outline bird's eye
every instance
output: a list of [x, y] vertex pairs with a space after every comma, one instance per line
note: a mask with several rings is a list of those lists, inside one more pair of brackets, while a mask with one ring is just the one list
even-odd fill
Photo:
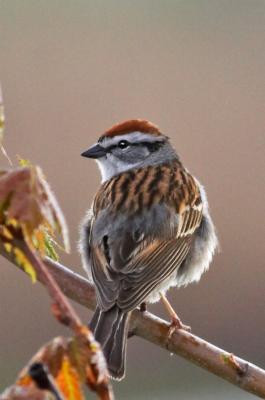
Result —
[[120, 149], [124, 149], [128, 147], [130, 144], [129, 142], [125, 140], [121, 140], [118, 144], [118, 146]]

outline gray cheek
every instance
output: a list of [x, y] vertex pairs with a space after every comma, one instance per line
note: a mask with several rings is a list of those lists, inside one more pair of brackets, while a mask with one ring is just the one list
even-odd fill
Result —
[[133, 146], [123, 151], [119, 149], [115, 149], [112, 154], [121, 162], [123, 162], [129, 164], [135, 164], [136, 162], [140, 162], [144, 160], [145, 158], [149, 156], [149, 152], [147, 148], [139, 146], [135, 147]]
[[118, 174], [131, 168], [139, 167], [143, 164], [145, 159], [148, 159], [149, 154], [148, 149], [139, 147], [136, 148], [132, 147], [125, 152], [120, 149], [115, 149], [105, 157], [99, 158], [101, 159], [96, 160], [99, 166], [102, 178], [102, 183], [109, 179]]

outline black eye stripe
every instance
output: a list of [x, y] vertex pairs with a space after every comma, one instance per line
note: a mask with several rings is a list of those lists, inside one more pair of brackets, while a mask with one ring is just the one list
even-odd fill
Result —
[[[128, 146], [132, 147], [143, 146], [147, 147], [150, 152], [152, 152], [157, 151], [160, 147], [164, 145], [165, 141], [157, 141], [153, 142], [145, 141], [137, 142], [133, 143], [126, 141], [128, 144], [127, 148]], [[112, 150], [116, 148], [120, 148], [119, 145], [119, 143], [115, 144], [108, 147], [104, 150], [108, 153], [112, 151]]]

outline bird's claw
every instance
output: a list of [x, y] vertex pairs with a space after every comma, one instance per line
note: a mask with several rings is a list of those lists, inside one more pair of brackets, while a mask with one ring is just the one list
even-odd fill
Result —
[[172, 334], [178, 330], [180, 329], [184, 330], [188, 332], [191, 332], [191, 327], [184, 324], [182, 322], [179, 318], [172, 318], [171, 325], [170, 323], [169, 330], [169, 338], [171, 338]]

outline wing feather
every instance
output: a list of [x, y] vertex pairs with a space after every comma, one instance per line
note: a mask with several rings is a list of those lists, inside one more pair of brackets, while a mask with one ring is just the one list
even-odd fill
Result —
[[178, 268], [187, 255], [190, 245], [190, 241], [185, 238], [173, 239], [169, 242], [161, 242], [150, 258], [147, 252], [136, 261], [136, 264], [140, 263], [143, 267], [140, 271], [136, 268], [133, 272], [126, 277], [122, 284], [117, 301], [117, 303], [123, 310], [128, 311], [133, 309], [147, 298], [152, 291], [162, 282], [172, 275]]
[[95, 284], [98, 303], [101, 309], [105, 311], [109, 309], [114, 305], [117, 298], [119, 286], [119, 282], [112, 278], [107, 268], [107, 262], [103, 259], [102, 254], [98, 248], [92, 248], [91, 255], [91, 269], [93, 280]]
[[[109, 235], [110, 240], [107, 240], [109, 248], [106, 254], [106, 248], [98, 242], [93, 242], [93, 231], [91, 242], [91, 266], [92, 276], [96, 287], [98, 302], [101, 309], [106, 310], [116, 304], [125, 311], [132, 310], [147, 298], [151, 292], [173, 274], [179, 268], [189, 252], [194, 232], [200, 226], [202, 218], [202, 206], [201, 195], [198, 183], [178, 162], [175, 167], [164, 166], [159, 174], [167, 173], [171, 179], [164, 181], [164, 186], [160, 186], [160, 192], [151, 187], [156, 181], [160, 167], [148, 167], [148, 170], [133, 174], [134, 180], [139, 177], [140, 181], [130, 181], [130, 176], [125, 174], [119, 175], [111, 184], [103, 185], [96, 197], [93, 210], [95, 220], [101, 209], [108, 210], [109, 215], [123, 215], [123, 226], [117, 225], [117, 234], [113, 229], [114, 223], [110, 222], [106, 231], [105, 226], [103, 235]], [[111, 190], [120, 190], [124, 187], [123, 182], [127, 181], [133, 186], [137, 187], [144, 184], [141, 179], [145, 179], [148, 184], [148, 190], [137, 195], [139, 199], [134, 198], [131, 205], [132, 213], [128, 218], [130, 227], [139, 226], [139, 214], [141, 217], [142, 229], [136, 241], [133, 232], [129, 231], [124, 218], [125, 210], [116, 208], [115, 198]], [[146, 220], [146, 225], [150, 226], [150, 221], [146, 215], [146, 209], [150, 208], [150, 198], [157, 203], [151, 207], [162, 205], [168, 214], [173, 215], [173, 225], [169, 222], [166, 236], [162, 231], [159, 224], [153, 226], [152, 232], [146, 230], [145, 225], [142, 221]], [[119, 192], [119, 196], [124, 196], [124, 193]], [[142, 204], [140, 208], [136, 204]], [[131, 222], [135, 218], [136, 223]], [[160, 200], [159, 194], [163, 196]]]

